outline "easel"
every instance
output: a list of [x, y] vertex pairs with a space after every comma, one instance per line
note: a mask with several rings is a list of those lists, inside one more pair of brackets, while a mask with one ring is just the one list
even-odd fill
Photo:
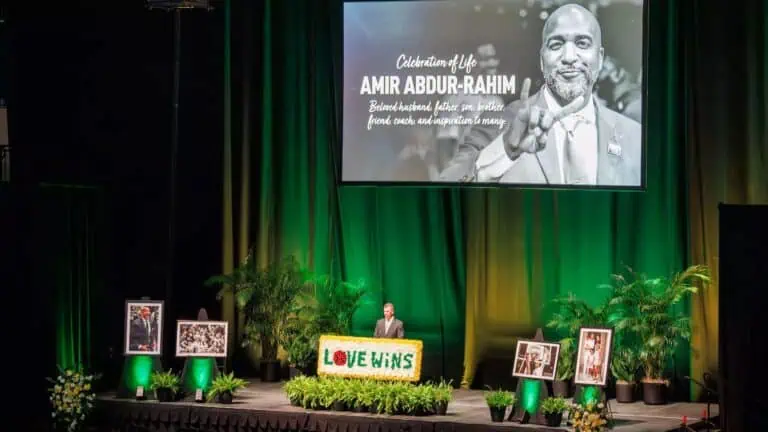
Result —
[[[119, 383], [117, 388], [116, 397], [122, 399], [156, 400], [154, 392], [150, 390], [151, 380], [152, 374], [156, 372], [162, 372], [161, 346], [158, 354], [136, 354], [124, 353], [124, 362]], [[151, 301], [150, 297], [141, 297], [141, 301]], [[162, 332], [162, 328], [158, 328], [158, 333]], [[128, 345], [130, 341], [126, 340], [124, 344]], [[141, 382], [136, 381], [141, 378]]]
[[[522, 378], [518, 380], [515, 393], [516, 401], [508, 417], [508, 421], [524, 424], [530, 423], [540, 425], [547, 425], [546, 417], [541, 411], [542, 401], [549, 397], [549, 391], [545, 381], [540, 379]], [[530, 387], [534, 381], [538, 383], [538, 388], [535, 412], [531, 413], [522, 407], [521, 401], [526, 399], [526, 390], [530, 392]], [[541, 327], [536, 332], [535, 336], [532, 340], [538, 342], [545, 342]], [[513, 360], [513, 369], [515, 363]]]
[[[204, 392], [209, 389], [213, 380], [219, 376], [220, 372], [215, 357], [186, 357], [181, 377], [182, 385], [181, 391], [184, 393], [184, 400], [193, 400], [200, 403], [205, 402], [205, 397]], [[196, 375], [200, 367], [207, 367], [210, 369], [204, 374], [208, 379], [204, 382], [199, 382]], [[208, 321], [207, 311], [202, 307], [197, 314], [197, 321]], [[208, 365], [199, 366], [204, 363]]]

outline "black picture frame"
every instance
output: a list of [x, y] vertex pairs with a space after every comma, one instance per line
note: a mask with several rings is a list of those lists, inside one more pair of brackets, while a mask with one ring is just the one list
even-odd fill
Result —
[[[519, 339], [516, 344], [515, 355], [512, 367], [512, 375], [518, 378], [533, 379], [549, 381], [554, 381], [556, 377], [559, 360], [559, 355], [561, 348], [561, 344], [556, 342], [551, 342], [539, 341], [531, 339]], [[551, 375], [539, 375], [519, 373], [517, 365], [519, 360], [521, 360], [520, 353], [521, 349], [524, 344], [528, 346], [542, 346], [556, 349], [553, 356], [550, 350], [550, 354], [554, 359], [554, 363]], [[529, 350], [526, 346], [526, 352]]]
[[[543, 183], [523, 182], [513, 183], [475, 182], [470, 178], [453, 181], [444, 181], [424, 180], [420, 181], [394, 180], [345, 179], [344, 170], [345, 149], [344, 144], [344, 110], [341, 102], [337, 102], [338, 113], [336, 122], [337, 132], [337, 145], [333, 147], [332, 157], [335, 168], [335, 185], [341, 188], [363, 188], [378, 187], [432, 189], [458, 188], [467, 189], [511, 189], [534, 190], [623, 192], [646, 192], [648, 188], [648, 153], [650, 129], [649, 124], [649, 80], [651, 31], [650, 14], [650, 7], [658, 7], [664, 3], [653, 0], [642, 0], [640, 19], [642, 23], [642, 36], [640, 40], [640, 56], [641, 68], [639, 73], [640, 79], [639, 87], [642, 100], [642, 108], [640, 124], [641, 130], [640, 181], [639, 185], [606, 184], [588, 185], [589, 186], [547, 182]], [[343, 91], [339, 100], [343, 100], [343, 94], [345, 86], [345, 45], [344, 29], [335, 47], [339, 55], [342, 66], [335, 71], [334, 80]], [[341, 23], [346, 22], [347, 13], [345, 6], [360, 3], [390, 3], [395, 4], [414, 0], [342, 0]], [[425, 3], [449, 2], [446, 0], [416, 0]], [[492, 0], [485, 0], [490, 6], [499, 3]], [[570, 3], [581, 4], [584, 3], [574, 0]], [[522, 86], [522, 78], [518, 82]]]
[[[123, 333], [124, 337], [123, 354], [127, 356], [137, 355], [148, 356], [162, 356], [163, 344], [164, 301], [158, 300], [125, 300], [124, 330]], [[150, 315], [150, 322], [155, 325], [150, 331], [150, 340], [152, 337], [152, 333], [156, 332], [156, 342], [151, 350], [143, 350], [135, 348], [136, 344], [131, 343], [132, 332], [136, 330], [134, 323], [134, 315], [133, 308], [141, 308], [146, 306], [150, 308], [150, 313], [155, 315]], [[153, 312], [151, 308], [157, 308]]]

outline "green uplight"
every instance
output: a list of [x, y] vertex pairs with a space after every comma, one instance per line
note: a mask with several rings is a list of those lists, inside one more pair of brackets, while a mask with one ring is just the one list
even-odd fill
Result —
[[535, 415], [538, 410], [538, 404], [540, 393], [540, 382], [537, 380], [533, 380], [525, 379], [521, 388], [522, 394], [520, 398], [522, 408], [532, 415]]
[[207, 390], [211, 385], [213, 378], [213, 373], [216, 369], [215, 359], [210, 358], [189, 358], [187, 364], [187, 368], [184, 379], [185, 379], [184, 387], [192, 391], [198, 389]]
[[601, 393], [599, 388], [594, 386], [587, 386], [583, 388], [581, 395], [581, 404], [588, 404], [592, 403], [595, 404], [600, 402]]
[[124, 385], [133, 392], [140, 386], [147, 388], [149, 387], [153, 370], [153, 365], [154, 359], [150, 356], [130, 356], [128, 358], [127, 367], [129, 372], [124, 374]]

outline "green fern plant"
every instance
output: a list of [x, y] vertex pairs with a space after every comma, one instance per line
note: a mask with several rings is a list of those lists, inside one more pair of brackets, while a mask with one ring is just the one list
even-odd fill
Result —
[[234, 377], [234, 373], [220, 375], [214, 379], [207, 393], [206, 397], [208, 401], [214, 400], [218, 397], [225, 394], [229, 394], [233, 396], [239, 390], [246, 387], [249, 384], [245, 380]]
[[562, 413], [567, 410], [568, 404], [564, 398], [558, 397], [548, 397], [542, 402], [541, 411], [546, 415], [556, 415]]
[[175, 394], [179, 391], [180, 385], [180, 377], [173, 373], [172, 369], [165, 372], [153, 372], [151, 376], [150, 383], [150, 389], [154, 390], [163, 389], [169, 389]]

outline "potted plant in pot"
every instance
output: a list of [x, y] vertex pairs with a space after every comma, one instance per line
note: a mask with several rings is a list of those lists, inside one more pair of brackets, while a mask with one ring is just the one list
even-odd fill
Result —
[[319, 334], [308, 326], [300, 327], [303, 323], [293, 321], [284, 332], [281, 344], [287, 354], [287, 360], [289, 364], [289, 379], [302, 375], [312, 376], [316, 373], [317, 350]]
[[269, 382], [280, 381], [280, 362], [278, 358], [278, 347], [283, 330], [292, 312], [295, 298], [307, 289], [305, 276], [296, 259], [290, 256], [272, 263], [265, 267], [259, 267], [252, 250], [245, 261], [230, 274], [211, 277], [205, 284], [223, 286], [217, 295], [220, 300], [226, 293], [233, 293], [236, 304], [245, 317], [243, 345], [247, 346], [254, 343], [259, 343], [261, 347], [261, 357], [260, 368], [262, 381]]
[[514, 393], [502, 390], [492, 390], [485, 393], [485, 399], [490, 411], [491, 419], [494, 422], [503, 422], [507, 411], [507, 408], [513, 406], [515, 402], [515, 397]]
[[649, 405], [667, 404], [666, 389], [669, 383], [665, 376], [666, 364], [672, 357], [681, 340], [688, 340], [691, 334], [689, 317], [674, 308], [687, 297], [698, 292], [697, 284], [710, 281], [707, 266], [694, 265], [676, 274], [670, 279], [661, 278], [649, 279], [642, 275], [636, 275], [630, 282], [622, 278], [617, 279], [613, 301], [619, 308], [616, 324], [617, 331], [634, 333], [639, 342], [638, 355], [644, 374], [642, 381], [644, 402]]
[[545, 417], [548, 426], [554, 427], [558, 427], [562, 424], [563, 413], [568, 409], [568, 405], [565, 399], [560, 397], [548, 397], [542, 403], [541, 410]]
[[302, 406], [306, 389], [310, 380], [308, 377], [302, 376], [299, 376], [292, 378], [284, 384], [283, 388], [291, 406]]
[[173, 401], [180, 387], [180, 377], [171, 370], [165, 372], [153, 372], [151, 376], [150, 388], [154, 391], [159, 402], [169, 402]]
[[233, 373], [226, 375], [221, 375], [214, 379], [210, 388], [207, 394], [207, 400], [210, 401], [216, 400], [220, 403], [227, 404], [231, 404], [234, 396], [238, 390], [246, 387], [248, 383], [244, 380], [239, 378], [235, 378]]
[[639, 359], [635, 352], [628, 348], [622, 348], [615, 352], [611, 360], [611, 371], [616, 380], [616, 401], [619, 403], [631, 403], [635, 401], [635, 388], [637, 372], [641, 366]]
[[329, 381], [329, 391], [330, 397], [333, 401], [331, 405], [331, 410], [336, 411], [347, 411], [347, 407], [345, 395], [348, 393], [347, 384], [346, 386], [347, 381], [341, 377], [337, 379], [333, 379]]
[[435, 409], [435, 414], [440, 415], [446, 415], [448, 406], [453, 399], [453, 387], [451, 381], [446, 382], [442, 379], [441, 382], [434, 387]]
[[353, 411], [359, 413], [374, 412], [373, 407], [376, 400], [377, 390], [377, 382], [370, 380], [362, 380], [355, 403], [354, 402]]
[[431, 415], [434, 413], [436, 405], [436, 399], [437, 387], [429, 385], [420, 385], [412, 388], [410, 394], [412, 400], [414, 404], [414, 415], [419, 416], [424, 416]]

